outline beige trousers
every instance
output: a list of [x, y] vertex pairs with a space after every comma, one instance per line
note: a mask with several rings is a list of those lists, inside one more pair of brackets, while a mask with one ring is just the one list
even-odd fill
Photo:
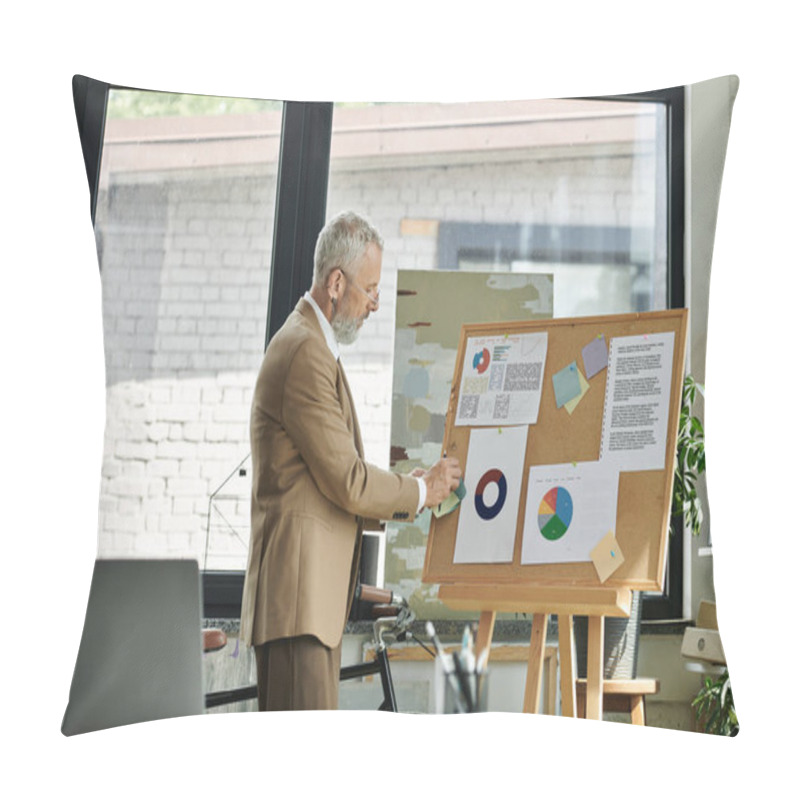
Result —
[[254, 647], [256, 657], [259, 711], [312, 710], [334, 710], [338, 708], [339, 676], [341, 661], [341, 644], [332, 650], [311, 635], [274, 640]]

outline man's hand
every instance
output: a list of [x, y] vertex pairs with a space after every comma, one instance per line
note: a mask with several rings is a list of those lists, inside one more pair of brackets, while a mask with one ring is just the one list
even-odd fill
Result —
[[451, 457], [441, 458], [430, 470], [421, 475], [426, 484], [427, 492], [425, 507], [433, 507], [438, 505], [448, 497], [450, 493], [456, 489], [462, 476], [462, 472], [458, 460]]

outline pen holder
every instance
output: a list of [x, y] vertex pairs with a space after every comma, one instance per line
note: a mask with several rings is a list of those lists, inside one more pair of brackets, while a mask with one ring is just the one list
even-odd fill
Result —
[[454, 667], [452, 657], [448, 655], [443, 659], [437, 659], [435, 667], [434, 684], [435, 712], [448, 714], [473, 712], [484, 712], [488, 710], [488, 671], [478, 672], [463, 672], [463, 681], [459, 680]]
[[[488, 673], [471, 673], [466, 676], [466, 681], [471, 693], [472, 713], [488, 711]], [[468, 710], [465, 697], [461, 692], [457, 692], [449, 683], [445, 683], [444, 713], [448, 714], [457, 713], [466, 713]], [[459, 707], [458, 700], [461, 703]]]

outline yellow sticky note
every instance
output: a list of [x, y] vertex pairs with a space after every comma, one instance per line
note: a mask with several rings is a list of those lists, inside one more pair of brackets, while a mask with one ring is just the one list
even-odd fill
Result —
[[602, 584], [624, 563], [624, 557], [613, 532], [609, 532], [600, 541], [591, 552], [590, 555]]

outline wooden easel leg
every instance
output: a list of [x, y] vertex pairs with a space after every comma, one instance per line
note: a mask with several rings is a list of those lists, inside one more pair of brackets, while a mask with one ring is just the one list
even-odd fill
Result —
[[582, 719], [586, 717], [586, 698], [585, 694], [580, 694], [577, 699], [576, 712], [576, 717]]
[[576, 676], [573, 623], [573, 615], [559, 615], [558, 620], [560, 685], [561, 689], [561, 716], [576, 717], [576, 691], [575, 686]]
[[491, 645], [496, 617], [496, 612], [492, 611], [485, 611], [480, 614], [478, 627], [475, 644], [475, 653], [479, 659], [484, 650], [489, 649]]
[[523, 705], [523, 713], [537, 713], [541, 694], [543, 666], [548, 614], [536, 613], [533, 617], [524, 700]]
[[556, 714], [556, 704], [558, 680], [558, 667], [557, 650], [548, 647], [545, 651], [545, 663], [547, 667], [547, 681], [546, 706], [543, 710], [545, 714], [553, 716]]
[[602, 720], [603, 706], [603, 647], [604, 619], [601, 615], [597, 617], [589, 617], [588, 622], [587, 664], [586, 713], [586, 719]]
[[631, 698], [630, 707], [631, 723], [635, 725], [645, 725], [645, 718], [644, 695], [639, 695]]

